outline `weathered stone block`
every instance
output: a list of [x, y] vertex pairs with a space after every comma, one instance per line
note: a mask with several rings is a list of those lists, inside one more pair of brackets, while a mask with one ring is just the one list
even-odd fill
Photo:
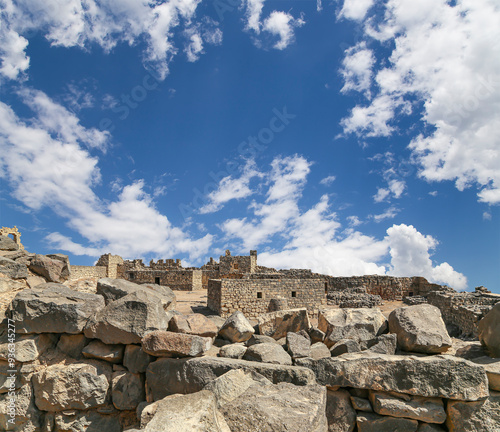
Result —
[[168, 331], [155, 331], [147, 334], [142, 340], [142, 347], [145, 353], [158, 357], [191, 357], [200, 356], [210, 348], [212, 343], [211, 338], [206, 338], [194, 335], [180, 333], [176, 333]]
[[500, 356], [500, 301], [493, 308], [479, 323], [479, 338], [481, 342], [486, 348], [491, 356], [499, 358]]
[[119, 410], [135, 410], [139, 404], [146, 400], [145, 389], [145, 379], [143, 375], [120, 371], [118, 372], [114, 372], [112, 376], [112, 401], [114, 406]]
[[264, 314], [258, 317], [258, 321], [259, 333], [262, 335], [270, 336], [277, 340], [283, 337], [285, 337], [288, 332], [298, 332], [301, 330], [307, 330], [311, 327], [306, 308], [301, 308], [297, 309], [294, 309], [272, 312]]
[[437, 307], [427, 304], [422, 304], [413, 306], [404, 307], [393, 310], [389, 316], [389, 331], [397, 335], [399, 345], [403, 350], [411, 352], [418, 352], [431, 354], [440, 353], [447, 350], [453, 344], [449, 336], [440, 311]]
[[90, 316], [104, 307], [104, 299], [99, 295], [74, 291], [61, 284], [43, 284], [34, 289], [25, 290], [16, 295], [9, 307], [7, 312], [16, 323], [16, 333], [62, 333], [77, 334], [82, 332]]
[[114, 345], [105, 344], [98, 340], [94, 340], [84, 347], [82, 354], [87, 358], [94, 358], [106, 361], [113, 364], [121, 363], [123, 359], [124, 349], [124, 345], [120, 344], [112, 344]]
[[489, 395], [487, 376], [482, 366], [463, 359], [444, 355], [423, 357], [411, 356], [395, 356], [362, 352], [317, 360], [307, 359], [297, 359], [296, 364], [308, 367], [315, 372], [318, 382], [331, 387], [350, 387], [386, 391], [394, 391], [418, 396], [435, 397], [472, 401], [484, 398]]
[[491, 392], [491, 394], [487, 399], [474, 402], [455, 401], [449, 400], [447, 406], [447, 418], [446, 425], [448, 428], [449, 432], [487, 432], [500, 430], [500, 393], [496, 392]]
[[159, 400], [170, 394], [180, 393], [184, 394], [197, 392], [204, 388], [209, 382], [229, 371], [235, 369], [240, 369], [247, 372], [254, 372], [258, 373], [274, 383], [289, 382], [298, 385], [315, 384], [316, 380], [312, 370], [302, 367], [280, 365], [225, 358], [207, 357], [182, 359], [161, 358], [149, 365], [146, 375], [149, 401]]

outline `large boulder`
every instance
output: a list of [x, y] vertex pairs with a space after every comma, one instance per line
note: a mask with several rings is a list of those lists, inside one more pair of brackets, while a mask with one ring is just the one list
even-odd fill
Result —
[[288, 332], [294, 332], [296, 333], [302, 330], [308, 330], [311, 326], [306, 308], [284, 310], [266, 313], [258, 317], [258, 323], [259, 333], [262, 335], [270, 336], [277, 340], [285, 337]]
[[490, 396], [484, 400], [473, 402], [456, 401], [450, 400], [447, 404], [447, 419], [446, 424], [448, 428], [449, 432], [495, 432], [500, 430], [500, 393], [492, 391]]
[[82, 332], [89, 319], [94, 313], [104, 307], [104, 299], [99, 295], [74, 291], [61, 284], [50, 283], [40, 285], [35, 289], [24, 290], [15, 296], [6, 313], [16, 322], [16, 333], [62, 333], [77, 334]]
[[19, 250], [19, 246], [13, 239], [8, 236], [0, 235], [0, 250], [3, 251], [15, 251]]
[[237, 311], [227, 318], [227, 319], [219, 331], [219, 335], [225, 339], [230, 341], [234, 343], [237, 342], [244, 342], [251, 338], [255, 331], [253, 327], [243, 314], [241, 311]]
[[159, 330], [148, 333], [142, 340], [142, 347], [144, 352], [156, 357], [194, 357], [199, 356], [206, 352], [211, 346], [212, 342], [211, 338], [202, 337], [194, 335]]
[[106, 368], [96, 363], [73, 363], [75, 364], [63, 365], [56, 364], [48, 367], [44, 370], [33, 375], [32, 380], [36, 404], [39, 409], [44, 411], [55, 412], [66, 410], [79, 409], [83, 410], [102, 405], [106, 402], [111, 372], [111, 367]]
[[298, 358], [309, 357], [311, 353], [311, 343], [309, 339], [302, 335], [297, 333], [289, 332], [286, 337], [287, 347], [288, 351], [292, 358]]
[[49, 282], [65, 282], [69, 277], [70, 272], [69, 267], [69, 261], [66, 262], [60, 258], [51, 258], [44, 255], [36, 254], [32, 259], [29, 266], [29, 270], [36, 274], [41, 276]]
[[418, 396], [407, 397], [407, 395], [401, 395], [404, 397], [396, 397], [393, 393], [389, 394], [384, 392], [372, 392], [370, 394], [370, 399], [373, 409], [377, 414], [389, 416], [414, 419], [423, 422], [441, 424], [445, 422], [446, 416], [442, 399], [438, 398], [426, 398]]
[[328, 424], [328, 432], [352, 432], [356, 425], [356, 412], [351, 403], [351, 400], [349, 392], [344, 390], [333, 391], [327, 388], [327, 394], [326, 413]]
[[389, 331], [396, 334], [399, 345], [404, 351], [425, 353], [429, 354], [442, 353], [452, 346], [452, 341], [447, 331], [439, 309], [437, 307], [427, 304], [423, 304], [403, 307], [393, 310], [389, 316]]
[[26, 279], [29, 275], [27, 267], [23, 264], [4, 257], [0, 255], [0, 273], [9, 278], [14, 279]]
[[351, 354], [345, 354], [339, 357], [326, 358], [315, 361], [311, 359], [297, 359], [296, 364], [308, 367], [315, 372], [318, 382], [331, 387], [352, 387], [356, 388], [395, 392], [427, 397], [437, 397], [461, 400], [472, 401], [487, 397], [489, 393], [487, 376], [482, 366], [463, 359], [444, 355], [426, 357], [389, 355], [362, 352]]
[[156, 407], [154, 415], [144, 428], [144, 432], [185, 431], [222, 432], [235, 432], [230, 430], [223, 417], [217, 408], [217, 402], [213, 393], [207, 390], [204, 390], [193, 394], [185, 395], [175, 395], [169, 396], [159, 401]]
[[97, 285], [96, 292], [104, 297], [107, 304], [137, 291], [142, 291], [151, 297], [157, 299], [151, 301], [160, 301], [165, 311], [173, 310], [176, 306], [176, 297], [174, 292], [169, 287], [153, 284], [147, 284], [141, 285], [122, 279], [102, 278], [98, 280]]
[[121, 410], [135, 410], [139, 404], [146, 400], [145, 389], [145, 384], [144, 375], [131, 373], [124, 371], [118, 371], [113, 373], [112, 378], [112, 401], [116, 409]]
[[478, 325], [479, 333], [479, 339], [488, 352], [493, 357], [500, 357], [500, 301], [492, 309], [483, 319], [481, 319]]
[[331, 353], [327, 346], [322, 342], [317, 342], [313, 344], [312, 344], [310, 348], [310, 357], [313, 359], [317, 360], [321, 358], [327, 358], [331, 357]]
[[202, 336], [203, 337], [215, 337], [219, 330], [214, 322], [203, 315], [195, 313], [196, 314], [181, 315], [183, 314], [174, 315], [169, 324], [169, 330], [173, 332]]
[[288, 382], [298, 385], [314, 384], [316, 380], [313, 372], [307, 368], [264, 363], [233, 359], [212, 357], [202, 357], [183, 359], [161, 358], [150, 364], [146, 373], [147, 392], [151, 397], [152, 402], [163, 398], [168, 395], [178, 393], [185, 394], [200, 391], [210, 382], [233, 369], [240, 369], [246, 372], [255, 372], [263, 376], [273, 383]]
[[270, 381], [258, 373], [245, 371], [241, 369], [231, 370], [230, 371], [208, 383], [204, 389], [209, 390], [215, 394], [218, 406], [220, 407], [228, 403], [241, 396], [250, 386], [257, 385], [273, 385]]
[[282, 346], [274, 343], [264, 343], [262, 344], [256, 344], [251, 346], [247, 349], [243, 358], [246, 360], [253, 361], [275, 364], [288, 365], [292, 365], [292, 359], [288, 353], [284, 350]]
[[232, 432], [269, 432], [276, 431], [299, 432], [328, 432], [328, 427], [325, 413], [326, 401], [326, 388], [318, 385], [297, 386], [289, 383], [281, 383], [267, 386], [255, 385], [250, 387], [239, 397], [224, 405], [221, 410]]
[[324, 343], [330, 348], [342, 339], [351, 339], [360, 342], [370, 340], [383, 333], [387, 330], [387, 321], [385, 317], [378, 308], [372, 309], [336, 309], [320, 310], [318, 317], [318, 328], [326, 334]]
[[234, 344], [229, 344], [224, 346], [220, 348], [219, 352], [219, 356], [228, 358], [239, 359], [243, 358], [244, 354], [246, 353], [247, 349], [242, 343], [236, 343]]
[[148, 365], [153, 361], [157, 359], [143, 351], [142, 346], [136, 345], [128, 345], [125, 347], [123, 363], [127, 370], [133, 373], [142, 373], [146, 372]]
[[15, 361], [22, 363], [37, 360], [39, 356], [49, 349], [55, 346], [57, 339], [56, 335], [50, 334], [38, 334], [34, 335], [26, 335], [18, 336], [14, 344], [14, 348], [12, 353], [12, 346], [9, 342], [0, 344], [0, 359], [6, 361], [10, 358], [14, 358]]
[[96, 338], [107, 344], [139, 344], [146, 333], [157, 330], [166, 330], [172, 313], [164, 310], [162, 304], [143, 291], [135, 291], [115, 301], [111, 302], [92, 317], [85, 329], [85, 335], [90, 338]]

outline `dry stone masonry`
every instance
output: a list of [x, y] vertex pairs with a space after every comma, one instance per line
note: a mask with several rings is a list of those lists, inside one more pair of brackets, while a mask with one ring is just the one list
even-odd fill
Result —
[[[0, 236], [0, 277], [6, 289], [1, 293], [9, 303], [0, 326], [0, 430], [21, 432], [186, 432], [194, 430], [221, 432], [393, 432], [500, 432], [500, 298], [481, 288], [467, 295], [427, 283], [423, 278], [339, 278], [352, 294], [380, 296], [384, 301], [396, 296], [420, 296], [423, 303], [396, 308], [386, 317], [375, 305], [354, 303], [349, 308], [326, 304], [330, 293], [342, 290], [333, 278], [303, 270], [279, 271], [258, 266], [256, 251], [245, 257], [232, 257], [229, 252], [217, 263], [211, 259], [204, 270], [217, 278], [208, 278], [208, 304], [223, 316], [178, 313], [175, 291], [139, 273], [160, 272], [173, 274], [203, 269], [183, 269], [180, 261], [152, 262], [145, 271], [138, 260], [132, 262], [137, 282], [118, 278], [128, 263], [113, 255], [103, 255], [95, 268], [105, 269], [92, 292], [79, 291], [72, 281], [72, 269], [66, 256], [29, 254], [8, 236]], [[471, 342], [449, 338], [450, 321], [480, 337]], [[467, 311], [481, 309], [473, 324], [467, 323]]]

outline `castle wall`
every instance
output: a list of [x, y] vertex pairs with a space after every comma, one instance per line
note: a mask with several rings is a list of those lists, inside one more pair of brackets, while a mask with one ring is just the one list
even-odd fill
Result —
[[365, 287], [368, 294], [379, 295], [385, 300], [401, 300], [404, 296], [427, 295], [429, 292], [437, 290], [446, 290], [447, 288], [440, 285], [429, 283], [424, 277], [401, 277], [370, 275], [364, 276], [343, 277], [323, 276], [328, 284], [328, 291], [337, 291], [349, 288]]
[[428, 295], [427, 299], [428, 303], [439, 308], [445, 323], [457, 326], [462, 335], [467, 336], [478, 337], [478, 323], [492, 308], [498, 302], [500, 302], [500, 295], [490, 294], [482, 294], [466, 292], [461, 293], [453, 292], [433, 292]]
[[170, 271], [144, 269], [146, 270], [131, 270], [122, 274], [122, 278], [138, 284], [151, 283], [167, 286], [174, 290], [190, 291], [202, 289], [202, 271], [197, 269], [169, 270]]
[[264, 313], [268, 312], [271, 300], [278, 298], [285, 298], [289, 308], [295, 308], [306, 307], [312, 316], [317, 315], [318, 309], [326, 305], [325, 284], [324, 280], [318, 279], [261, 279], [257, 278], [235, 279], [224, 278], [217, 280], [209, 280], [208, 285], [207, 307], [224, 317], [238, 310], [242, 311], [248, 318], [255, 318]]
[[70, 280], [78, 279], [83, 278], [103, 278], [107, 277], [107, 268], [102, 266], [85, 266], [71, 265], [71, 273]]

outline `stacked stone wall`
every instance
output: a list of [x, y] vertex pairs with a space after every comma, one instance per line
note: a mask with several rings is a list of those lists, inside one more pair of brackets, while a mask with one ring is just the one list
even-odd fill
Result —
[[256, 318], [260, 315], [269, 311], [271, 299], [278, 298], [286, 298], [289, 308], [295, 308], [306, 307], [311, 316], [317, 315], [318, 309], [326, 305], [325, 282], [320, 279], [308, 279], [304, 280], [296, 279], [222, 279], [218, 280], [210, 280], [208, 286], [208, 307], [221, 315], [225, 317], [238, 310], [250, 318]]
[[328, 284], [328, 288], [329, 292], [361, 287], [366, 288], [366, 293], [374, 295], [378, 295], [385, 300], [402, 300], [402, 298], [407, 296], [426, 295], [430, 292], [438, 290], [438, 291], [449, 290], [449, 288], [440, 285], [429, 283], [424, 277], [401, 277], [370, 275], [364, 276], [343, 277], [323, 276]]
[[431, 292], [427, 298], [428, 303], [439, 308], [446, 324], [458, 327], [459, 331], [463, 336], [470, 337], [478, 337], [478, 323], [493, 307], [496, 303], [500, 302], [500, 295], [463, 292], [464, 293], [450, 292]]
[[197, 269], [193, 269], [171, 270], [167, 271], [161, 270], [134, 270], [123, 274], [122, 278], [138, 284], [143, 284], [147, 283], [152, 284], [157, 284], [169, 287], [174, 290], [190, 291], [202, 289], [202, 271]]
[[107, 268], [100, 266], [83, 266], [71, 265], [71, 275], [70, 280], [73, 280], [83, 278], [103, 278], [107, 277]]

